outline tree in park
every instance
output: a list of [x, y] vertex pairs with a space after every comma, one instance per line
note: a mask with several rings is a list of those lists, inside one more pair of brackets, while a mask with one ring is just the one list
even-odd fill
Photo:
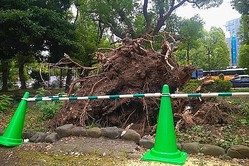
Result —
[[203, 33], [203, 37], [197, 40], [199, 44], [198, 48], [195, 48], [190, 51], [190, 57], [192, 64], [196, 66], [205, 70], [219, 69], [223, 69], [227, 67], [229, 64], [229, 49], [225, 41], [225, 34], [221, 28], [212, 27], [210, 31], [208, 32], [204, 31]]
[[197, 47], [198, 45], [198, 41], [197, 39], [201, 38], [202, 35], [203, 25], [204, 24], [200, 17], [197, 15], [189, 19], [184, 19], [181, 24], [179, 32], [181, 44], [180, 42], [180, 48], [178, 49], [182, 50], [184, 56], [186, 55], [186, 59], [187, 64], [190, 64], [189, 54], [191, 49]]
[[231, 3], [234, 8], [238, 11], [239, 11], [239, 13], [243, 14], [247, 14], [248, 16], [249, 12], [249, 4], [247, 0], [232, 0]]
[[[5, 61], [9, 60], [14, 57], [17, 58], [19, 69], [19, 76], [21, 83], [21, 87], [22, 89], [26, 88], [25, 80], [23, 74], [24, 64], [30, 61], [38, 56], [40, 56], [39, 52], [43, 51], [48, 50], [50, 51], [51, 57], [56, 55], [60, 58], [62, 57], [64, 52], [69, 52], [73, 48], [77, 48], [77, 44], [75, 40], [74, 26], [69, 22], [70, 18], [67, 12], [71, 4], [71, 2], [67, 0], [62, 1], [58, 0], [54, 1], [37, 1], [39, 0], [31, 1], [20, 0], [18, 1], [7, 1], [3, 0], [5, 1], [1, 1], [0, 8], [0, 35], [2, 40], [0, 42], [1, 58], [2, 66]], [[4, 83], [3, 85], [2, 90], [6, 90], [8, 89]], [[3, 57], [6, 59], [3, 62]], [[8, 70], [4, 69], [3, 72]]]
[[99, 25], [105, 28], [109, 28], [114, 35], [122, 39], [126, 37], [128, 33], [131, 38], [136, 38], [146, 33], [153, 35], [157, 35], [162, 29], [165, 25], [167, 20], [177, 8], [189, 2], [194, 7], [204, 8], [208, 8], [218, 6], [222, 3], [222, 0], [217, 1], [215, 0], [195, 0], [191, 1], [183, 0], [178, 1], [172, 0], [167, 1], [161, 0], [145, 0], [141, 1], [137, 0], [115, 0], [89, 1], [81, 0], [80, 3], [84, 4], [80, 11], [85, 12], [92, 16], [92, 19], [99, 22]]
[[209, 44], [210, 44], [211, 48], [210, 46], [209, 49], [212, 48], [212, 50], [209, 50], [210, 59], [210, 63], [211, 69], [222, 69], [226, 68], [229, 64], [230, 59], [229, 58], [229, 49], [225, 41], [225, 34], [221, 28], [218, 28], [212, 27], [209, 33], [211, 35], [209, 35], [211, 40]]
[[[113, 34], [122, 39], [123, 45], [117, 47], [98, 51], [95, 55], [100, 64], [92, 71], [92, 75], [76, 80], [72, 83], [68, 92], [69, 97], [72, 93], [77, 96], [91, 96], [121, 94], [148, 93], [159, 92], [164, 84], [168, 84], [170, 88], [171, 93], [174, 93], [177, 88], [181, 87], [189, 80], [194, 69], [193, 65], [183, 66], [179, 66], [172, 56], [173, 49], [176, 42], [170, 33], [164, 32], [159, 34], [160, 30], [167, 29], [167, 25], [164, 27], [167, 22], [165, 18], [169, 18], [175, 8], [170, 8], [176, 4], [171, 0], [171, 6], [164, 1], [151, 1], [153, 9], [148, 10], [148, 1], [144, 1], [141, 9], [138, 1], [88, 1], [81, 0], [79, 5], [80, 13], [79, 18], [88, 14], [89, 18], [97, 23], [101, 32], [105, 31], [110, 29]], [[155, 125], [158, 112], [158, 100], [138, 98], [140, 99], [128, 99], [110, 100], [94, 100], [74, 101], [66, 103], [59, 111], [54, 119], [50, 121], [50, 126], [54, 127], [69, 123], [81, 126], [96, 123], [102, 126], [113, 126], [124, 127], [131, 123], [135, 123], [134, 127], [142, 133], [145, 132], [147, 126]], [[154, 47], [157, 43], [153, 41], [161, 41], [160, 47]], [[79, 83], [83, 86], [79, 89], [75, 89], [75, 86]], [[183, 111], [176, 108], [177, 111]], [[146, 19], [145, 15], [149, 16]]]
[[246, 16], [245, 14], [241, 16], [240, 22], [240, 26], [238, 34], [239, 39], [242, 45], [243, 44], [247, 44], [248, 46], [249, 42], [249, 14], [247, 15]]
[[246, 0], [233, 0], [232, 3], [232, 4], [237, 11], [242, 14], [240, 21], [240, 29], [238, 33], [239, 38], [242, 45], [240, 46], [238, 60], [238, 65], [241, 67], [249, 68], [249, 62], [248, 64], [249, 58], [248, 60], [249, 56], [249, 2]]
[[238, 61], [238, 65], [241, 67], [249, 69], [249, 45], [245, 44], [240, 46]]
[[246, 0], [232, 0], [231, 3], [234, 8], [240, 13], [242, 14], [240, 21], [240, 29], [238, 34], [240, 41], [243, 44], [247, 44], [248, 46], [249, 42], [249, 2]]

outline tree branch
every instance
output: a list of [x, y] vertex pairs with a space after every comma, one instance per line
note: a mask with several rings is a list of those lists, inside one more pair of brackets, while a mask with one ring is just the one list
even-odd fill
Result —
[[122, 10], [124, 9], [122, 9], [118, 11], [118, 13], [120, 17], [119, 21], [121, 22], [119, 23], [124, 23], [125, 25], [129, 27], [126, 33], [129, 33], [133, 39], [134, 38], [136, 37], [135, 32], [133, 26], [131, 22], [126, 16], [126, 13]]
[[146, 33], [150, 33], [151, 30], [150, 25], [151, 24], [150, 19], [148, 13], [148, 0], [144, 0], [143, 9], [143, 13], [146, 23]]
[[165, 2], [161, 1], [159, 5], [159, 19], [163, 18], [165, 12], [163, 3]]
[[186, 2], [187, 2], [187, 0], [183, 0], [179, 2], [179, 3], [175, 5], [175, 0], [171, 0], [170, 5], [170, 7], [166, 14], [163, 15], [163, 17], [161, 17], [161, 14], [157, 21], [157, 23], [153, 33], [153, 35], [157, 35], [159, 31], [164, 24], [164, 23], [168, 17], [172, 14], [173, 11], [182, 5]]

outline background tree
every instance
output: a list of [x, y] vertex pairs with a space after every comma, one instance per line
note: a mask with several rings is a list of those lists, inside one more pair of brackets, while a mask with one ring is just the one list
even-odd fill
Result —
[[248, 56], [249, 58], [249, 48], [248, 50], [249, 44], [249, 4], [248, 0], [232, 0], [232, 2], [231, 2], [233, 6], [238, 12], [242, 14], [242, 16], [240, 20], [240, 29], [238, 33], [239, 38], [242, 45], [240, 46], [238, 60], [238, 64], [240, 67], [244, 67], [249, 69]]
[[[17, 1], [11, 0], [10, 1], [2, 0], [0, 7], [0, 34], [2, 39], [1, 42], [1, 51], [3, 55], [9, 59], [15, 56], [18, 60], [19, 65], [19, 77], [22, 84], [21, 89], [26, 88], [23, 67], [25, 63], [33, 57], [42, 55], [38, 53], [49, 49], [51, 59], [55, 59], [56, 56], [61, 58], [64, 52], [70, 52], [70, 50], [74, 50], [79, 46], [75, 41], [75, 28], [69, 21], [71, 18], [68, 12], [71, 2], [67, 0], [46, 1], [37, 1], [39, 0], [29, 1], [21, 0]], [[7, 52], [8, 48], [12, 51], [11, 53]], [[6, 89], [4, 84], [2, 89]]]
[[247, 14], [248, 16], [249, 12], [249, 4], [248, 0], [232, 0], [231, 3], [234, 8], [240, 13], [243, 14]]
[[200, 39], [202, 35], [203, 25], [204, 23], [201, 18], [197, 15], [189, 19], [184, 19], [181, 24], [179, 33], [181, 40], [180, 47], [179, 49], [183, 50], [183, 55], [186, 55], [186, 60], [187, 64], [190, 64], [189, 54], [191, 49], [196, 47], [198, 46], [198, 42], [197, 40], [199, 37]]
[[190, 54], [191, 59], [191, 63], [198, 68], [206, 70], [209, 70], [211, 67], [209, 61], [209, 56], [207, 54], [207, 50], [205, 46], [204, 48], [203, 39], [198, 39], [199, 45], [199, 46], [200, 47], [191, 49]]
[[239, 66], [245, 68], [249, 69], [249, 45], [245, 44], [240, 46], [238, 61]]
[[249, 4], [247, 0], [232, 0], [232, 2], [231, 3], [234, 8], [241, 14], [242, 14], [240, 21], [240, 28], [238, 34], [240, 41], [243, 44], [249, 44]]
[[171, 15], [165, 22], [165, 29], [163, 31], [169, 32], [175, 35], [175, 37], [179, 36], [179, 34], [180, 28], [182, 24], [183, 18], [178, 16], [175, 14], [171, 14]]
[[201, 32], [203, 33], [202, 36], [204, 36], [196, 41], [199, 43], [198, 47], [194, 48], [190, 51], [190, 60], [192, 64], [199, 68], [201, 68], [205, 70], [222, 69], [226, 68], [229, 64], [229, 49], [225, 41], [225, 34], [221, 28], [212, 27], [209, 32], [205, 31]]
[[189, 3], [193, 5], [193, 7], [208, 8], [218, 6], [224, 1], [220, 0], [195, 0], [191, 1], [183, 0], [178, 1], [172, 0], [167, 1], [163, 0], [143, 0], [142, 2], [138, 0], [113, 0], [91, 1], [81, 0], [80, 2], [85, 4], [88, 6], [81, 9], [82, 13], [84, 9], [84, 11], [91, 15], [93, 20], [98, 21], [104, 28], [109, 28], [111, 32], [115, 35], [120, 38], [124, 38], [128, 33], [131, 38], [136, 38], [146, 33], [154, 35], [158, 34], [162, 29], [165, 25], [166, 21], [172, 14], [176, 9], [184, 4]]
[[249, 2], [246, 0], [232, 0], [231, 3], [234, 8], [240, 13], [242, 14], [240, 21], [240, 29], [238, 33], [239, 38], [241, 43], [244, 44], [249, 44]]
[[245, 14], [241, 16], [240, 22], [240, 26], [238, 34], [239, 39], [242, 45], [243, 44], [249, 44], [249, 15], [245, 15]]
[[211, 48], [213, 48], [210, 53], [211, 57], [210, 56], [211, 60], [210, 62], [211, 64], [211, 69], [225, 69], [229, 64], [229, 49], [225, 41], [225, 35], [224, 31], [220, 28], [212, 27], [209, 33], [210, 42]]

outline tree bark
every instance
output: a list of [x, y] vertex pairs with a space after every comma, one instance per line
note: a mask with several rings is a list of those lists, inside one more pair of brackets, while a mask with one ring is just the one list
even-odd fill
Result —
[[62, 73], [63, 75], [62, 69], [60, 69], [60, 74], [59, 81], [60, 79], [59, 88], [62, 88], [63, 86], [63, 78]]
[[188, 42], [187, 51], [187, 56], [186, 54], [187, 58], [186, 56], [187, 60], [187, 63], [189, 66], [190, 62], [189, 54], [190, 50], [190, 44]]
[[148, 33], [148, 35], [151, 31], [151, 20], [148, 13], [148, 0], [144, 0], [143, 9], [143, 13], [146, 23], [146, 33]]
[[65, 91], [68, 91], [69, 89], [69, 87], [71, 83], [72, 79], [72, 76], [73, 72], [72, 74], [72, 69], [68, 69], [67, 72], [66, 82]]
[[21, 89], [26, 89], [27, 87], [26, 88], [26, 83], [24, 73], [24, 64], [20, 64], [19, 67], [19, 76], [21, 84]]
[[8, 84], [9, 70], [9, 60], [1, 60], [2, 64], [2, 84], [3, 82], [2, 87], [2, 91], [8, 91]]
[[183, 0], [181, 1], [177, 4], [175, 4], [175, 0], [171, 0], [170, 5], [170, 7], [168, 11], [165, 11], [163, 7], [161, 7], [161, 8], [158, 14], [159, 14], [159, 18], [158, 19], [155, 27], [153, 33], [153, 35], [157, 35], [164, 24], [167, 18], [169, 18], [173, 11], [185, 3], [188, 0]]
[[24, 68], [25, 60], [23, 59], [25, 59], [22, 55], [20, 58], [19, 56], [18, 63], [19, 77], [21, 84], [21, 89], [26, 89], [27, 87], [26, 88], [26, 83], [24, 73]]

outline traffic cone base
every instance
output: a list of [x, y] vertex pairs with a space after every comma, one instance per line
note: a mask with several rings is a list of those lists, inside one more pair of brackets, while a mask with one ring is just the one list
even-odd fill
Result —
[[187, 157], [187, 153], [179, 151], [178, 149], [177, 152], [171, 153], [160, 152], [156, 150], [153, 148], [147, 152], [143, 155], [142, 160], [147, 161], [154, 161], [168, 163], [172, 164], [176, 164], [183, 165], [185, 162]]
[[23, 140], [22, 139], [18, 139], [10, 138], [4, 136], [0, 136], [0, 144], [4, 145], [5, 146], [17, 146], [21, 144], [22, 144]]

